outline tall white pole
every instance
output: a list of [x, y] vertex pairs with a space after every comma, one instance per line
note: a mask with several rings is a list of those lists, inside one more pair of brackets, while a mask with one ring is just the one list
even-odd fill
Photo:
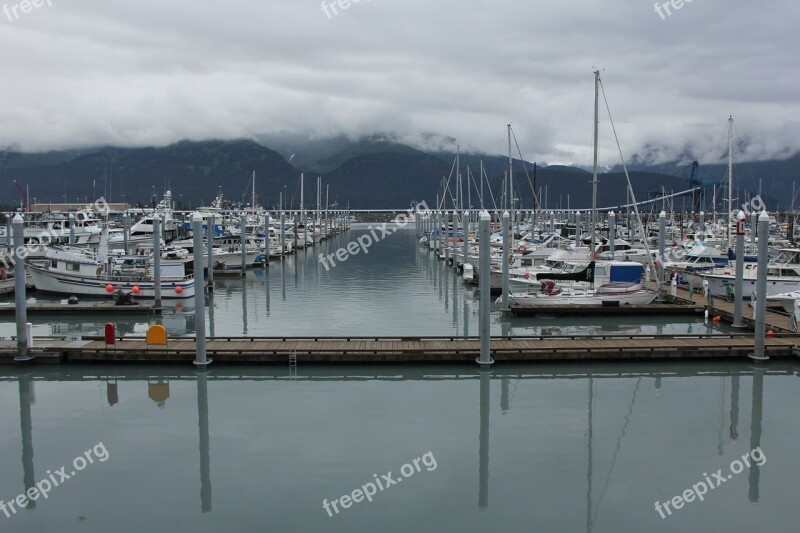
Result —
[[24, 244], [24, 217], [18, 212], [13, 218], [12, 222], [14, 241], [13, 253], [15, 284], [15, 304], [17, 343], [17, 350], [15, 361], [21, 362], [32, 359], [29, 353], [26, 299], [26, 276], [25, 257], [27, 250]]
[[595, 230], [597, 226], [597, 216], [596, 218], [597, 202], [598, 170], [598, 151], [599, 97], [599, 70], [594, 71], [594, 84], [595, 92], [594, 107], [593, 130], [593, 168], [592, 191], [592, 212], [590, 220], [590, 253], [594, 253], [595, 247]]
[[490, 321], [491, 303], [490, 299], [491, 285], [491, 274], [490, 245], [489, 241], [490, 233], [489, 229], [490, 215], [485, 210], [480, 213], [479, 234], [479, 262], [480, 266], [479, 281], [480, 298], [479, 302], [480, 356], [477, 362], [482, 366], [490, 365], [494, 362], [491, 358], [490, 351]]
[[[195, 319], [196, 341], [196, 358], [194, 362], [195, 366], [206, 366], [213, 361], [206, 356], [205, 298], [202, 283], [203, 261], [202, 216], [199, 212], [195, 212], [192, 217], [193, 242], [194, 250], [195, 294]], [[200, 281], [198, 284], [198, 275]]]

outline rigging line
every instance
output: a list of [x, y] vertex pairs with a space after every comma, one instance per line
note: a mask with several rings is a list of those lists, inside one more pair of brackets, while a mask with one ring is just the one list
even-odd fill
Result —
[[456, 159], [454, 158], [448, 178], [446, 180], [442, 197], [440, 205], [438, 207], [439, 210], [441, 210], [445, 207], [446, 195], [445, 193], [450, 192], [450, 197], [453, 202], [453, 205], [456, 205], [453, 194], [449, 188], [449, 182], [453, 175], [456, 164]]
[[641, 382], [641, 377], [639, 377], [635, 386], [629, 406], [628, 412], [624, 418], [625, 421], [620, 434], [616, 442], [616, 447], [612, 455], [612, 460], [606, 475], [606, 480], [604, 485], [600, 492], [599, 498], [595, 506], [591, 523], [593, 526], [599, 511], [599, 507], [603, 499], [606, 490], [609, 484], [611, 474], [617, 460], [621, 445], [622, 438], [625, 436], [627, 428], [630, 422], [630, 419]]
[[485, 168], [482, 169], [483, 175], [481, 179], [485, 178], [488, 190], [489, 191], [493, 206], [494, 206], [494, 210], [497, 211], [498, 209], [494, 194], [493, 194], [489, 180]]
[[587, 97], [591, 88], [591, 86], [587, 84], [587, 86], [579, 107], [574, 117], [571, 125], [568, 131], [566, 139], [564, 143], [565, 145], [569, 144], [575, 125], [579, 116], [581, 116], [586, 102]]
[[[635, 218], [642, 236], [643, 242], [648, 252], [647, 256], [649, 265], [653, 273], [657, 273], [653, 258], [648, 246], [646, 236], [648, 235], [642, 223], [640, 214], [630, 178], [618, 138], [613, 120], [604, 90], [602, 79], [598, 79], [603, 98], [607, 111], [622, 165], [624, 173], [626, 177], [630, 197], [633, 203]], [[662, 287], [658, 286], [658, 291], [662, 291]]]
[[530, 176], [519, 146], [514, 132], [513, 127], [511, 129], [512, 137], [516, 146], [519, 156], [521, 162], [527, 178], [529, 185], [531, 189], [534, 202], [534, 206], [536, 210], [541, 210], [540, 202], [532, 184], [531, 178]]

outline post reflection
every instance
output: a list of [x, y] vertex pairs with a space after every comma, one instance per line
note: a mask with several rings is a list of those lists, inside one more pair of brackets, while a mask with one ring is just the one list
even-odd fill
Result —
[[736, 440], [738, 437], [738, 430], [739, 404], [739, 390], [740, 384], [738, 375], [733, 375], [731, 379], [732, 386], [731, 391], [730, 424], [729, 435], [731, 440]]
[[480, 375], [480, 421], [479, 444], [479, 488], [478, 505], [481, 510], [487, 509], [489, 502], [489, 429], [490, 407], [490, 382], [492, 371], [487, 369], [481, 369], [479, 373]]
[[207, 372], [197, 372], [197, 399], [199, 439], [200, 474], [201, 488], [200, 492], [201, 498], [201, 512], [206, 513], [212, 511], [212, 491], [210, 473], [210, 453], [209, 420], [207, 381]]
[[[35, 485], [34, 462], [34, 455], [32, 439], [32, 427], [31, 406], [34, 402], [33, 383], [31, 379], [31, 373], [26, 373], [19, 376], [18, 384], [19, 388], [20, 418], [22, 449], [23, 483], [25, 489], [25, 493]], [[36, 502], [32, 500], [28, 500], [28, 504], [25, 508], [32, 511], [36, 506]]]
[[[753, 375], [751, 421], [750, 449], [753, 450], [760, 447], [762, 427], [763, 393], [764, 367], [760, 365], [753, 367]], [[749, 488], [748, 495], [750, 502], [759, 502], [759, 496], [760, 466], [754, 462], [750, 465], [748, 480]]]
[[210, 337], [215, 337], [215, 310], [214, 297], [213, 292], [209, 292], [207, 296], [208, 313], [209, 325], [209, 333]]

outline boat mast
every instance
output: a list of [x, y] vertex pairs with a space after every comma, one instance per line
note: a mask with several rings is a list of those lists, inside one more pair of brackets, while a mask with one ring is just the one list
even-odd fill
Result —
[[513, 229], [515, 220], [514, 213], [513, 181], [513, 170], [511, 144], [511, 124], [507, 123], [508, 135], [508, 146], [509, 162], [507, 188], [507, 198], [509, 207], [511, 231], [509, 237], [510, 247], [513, 251], [514, 245], [514, 233]]
[[[304, 179], [304, 175], [305, 174], [301, 173], [300, 202], [300, 219], [298, 224], [302, 223], [305, 227], [304, 216]], [[305, 234], [305, 228], [303, 233]]]
[[727, 231], [728, 247], [730, 249], [732, 245], [731, 225], [733, 224], [733, 199], [732, 195], [733, 185], [733, 168], [732, 145], [732, 136], [733, 120], [732, 115], [729, 116], [728, 127], [728, 202], [729, 202]]
[[590, 248], [589, 253], [593, 255], [595, 248], [595, 235], [596, 221], [597, 199], [598, 169], [598, 137], [599, 81], [599, 70], [594, 71], [594, 89], [595, 87], [594, 104], [593, 133], [593, 169], [592, 192], [592, 209], [590, 231], [591, 235]]

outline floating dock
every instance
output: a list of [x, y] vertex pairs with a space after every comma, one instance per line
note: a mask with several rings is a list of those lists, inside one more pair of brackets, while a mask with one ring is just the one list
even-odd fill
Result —
[[[112, 302], [93, 302], [72, 304], [64, 303], [27, 303], [26, 308], [27, 315], [62, 315], [67, 314], [71, 315], [78, 314], [138, 315], [159, 314], [160, 310], [152, 303], [138, 303], [134, 305], [117, 305]], [[0, 304], [0, 315], [16, 315], [16, 307], [12, 304]]]
[[[476, 337], [461, 338], [455, 337], [214, 337], [206, 341], [207, 355], [214, 359], [214, 364], [237, 363], [288, 364], [291, 356], [295, 356], [298, 364], [311, 363], [473, 363], [480, 352], [480, 340]], [[746, 334], [726, 334], [722, 335], [627, 335], [569, 336], [494, 337], [491, 342], [491, 356], [498, 362], [550, 362], [628, 360], [746, 359], [753, 350], [753, 336]], [[196, 344], [193, 338], [169, 338], [167, 345], [148, 345], [144, 338], [125, 337], [108, 346], [102, 338], [85, 336], [73, 339], [52, 337], [34, 340], [31, 353], [35, 358], [31, 363], [113, 363], [134, 362], [191, 364], [196, 354]], [[771, 336], [766, 339], [766, 355], [773, 357], [793, 357], [800, 352], [800, 337], [793, 336]], [[0, 340], [0, 363], [13, 363], [16, 347], [16, 341]]]

